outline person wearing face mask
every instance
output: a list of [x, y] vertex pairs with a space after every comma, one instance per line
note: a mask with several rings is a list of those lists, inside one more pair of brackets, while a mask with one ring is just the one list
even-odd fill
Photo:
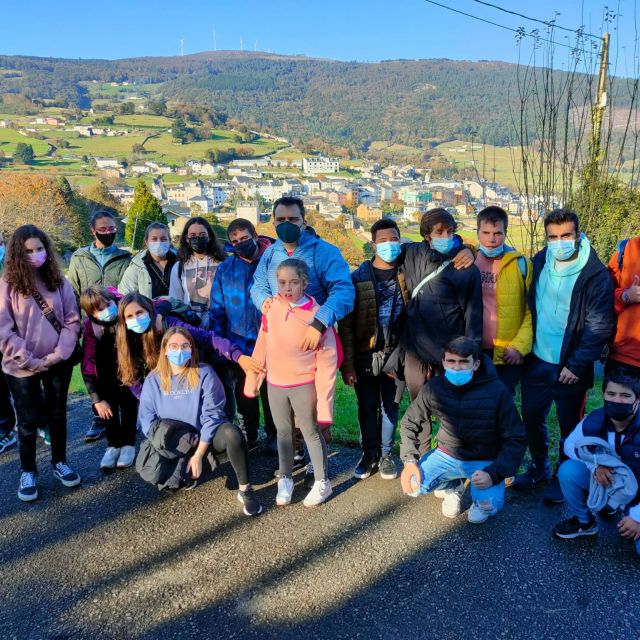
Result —
[[152, 222], [146, 229], [144, 239], [145, 249], [136, 254], [125, 271], [117, 289], [123, 294], [136, 291], [151, 299], [169, 295], [170, 275], [173, 267], [177, 260], [177, 256], [171, 245], [169, 233], [167, 225], [157, 222]]
[[207, 328], [209, 320], [209, 309], [212, 285], [217, 268], [226, 256], [216, 237], [215, 232], [207, 220], [201, 217], [192, 217], [185, 225], [179, 241], [178, 259], [171, 271], [169, 291], [170, 296], [189, 305], [200, 318], [201, 322], [200, 327]]
[[531, 310], [534, 335], [532, 352], [528, 357], [522, 374], [522, 415], [527, 431], [531, 461], [526, 471], [515, 477], [513, 486], [518, 489], [530, 489], [538, 483], [551, 479], [543, 495], [546, 502], [561, 504], [564, 500], [556, 473], [552, 476], [549, 458], [547, 418], [553, 402], [556, 406], [560, 431], [559, 463], [565, 460], [563, 441], [582, 418], [588, 389], [594, 385], [594, 362], [599, 359], [614, 330], [613, 287], [608, 273], [584, 234], [580, 234], [578, 215], [568, 209], [556, 209], [548, 214], [543, 221], [548, 246], [533, 257], [533, 279], [528, 294], [528, 302]]
[[[0, 370], [0, 453], [2, 453], [17, 443], [16, 435], [14, 430], [16, 422], [14, 409], [11, 403], [10, 394], [4, 374]], [[0, 274], [4, 265], [5, 249], [5, 245], [4, 236], [0, 231]], [[0, 367], [2, 362], [2, 355], [0, 352]]]
[[[505, 480], [517, 470], [527, 449], [524, 427], [510, 392], [497, 376], [495, 368], [489, 357], [481, 352], [477, 341], [464, 337], [456, 337], [445, 346], [442, 361], [444, 375], [434, 377], [427, 382], [407, 410], [401, 422], [401, 457], [404, 463], [401, 481], [403, 492], [413, 497], [433, 491], [436, 497], [442, 499], [442, 512], [445, 517], [454, 518], [460, 514], [466, 479], [470, 481], [472, 505], [468, 512], [468, 521], [478, 525], [498, 512], [504, 504]], [[431, 416], [435, 416], [440, 425], [437, 435], [437, 448], [424, 454], [419, 450], [424, 430], [431, 436]]]
[[[561, 465], [558, 473], [561, 489], [565, 497], [571, 517], [556, 524], [553, 530], [555, 537], [568, 539], [597, 534], [598, 524], [592, 512], [593, 501], [597, 502], [601, 514], [609, 517], [621, 514], [618, 529], [621, 536], [636, 542], [636, 548], [640, 552], [640, 438], [640, 380], [617, 368], [606, 375], [602, 384], [604, 405], [588, 414], [567, 437], [564, 443], [564, 451], [567, 459]], [[585, 438], [597, 438], [610, 449], [609, 460], [601, 453], [593, 459], [588, 455], [584, 458], [583, 448], [586, 443]]]
[[[373, 258], [364, 262], [351, 275], [356, 294], [354, 310], [339, 322], [339, 335], [344, 349], [344, 358], [341, 371], [344, 382], [354, 387], [358, 402], [358, 415], [361, 437], [362, 456], [354, 471], [354, 478], [365, 479], [378, 470], [382, 479], [393, 479], [398, 476], [392, 453], [399, 410], [396, 400], [396, 381], [382, 372], [386, 361], [398, 344], [400, 334], [404, 327], [406, 305], [410, 299], [402, 272], [400, 230], [392, 219], [384, 218], [371, 225], [372, 244], [375, 254]], [[391, 428], [384, 429], [383, 408]]]
[[482, 349], [493, 361], [499, 377], [513, 394], [520, 379], [525, 356], [531, 351], [533, 337], [530, 311], [527, 304], [527, 291], [531, 283], [532, 269], [530, 261], [518, 251], [505, 244], [509, 216], [498, 206], [489, 206], [482, 210], [477, 216], [477, 230], [479, 245], [475, 263], [481, 273], [483, 308], [483, 328]]
[[[266, 250], [274, 241], [270, 238], [258, 235], [253, 224], [248, 220], [237, 218], [228, 225], [227, 232], [229, 243], [224, 247], [230, 254], [219, 266], [214, 277], [209, 308], [209, 326], [216, 334], [233, 342], [247, 355], [251, 354], [255, 345], [260, 327], [261, 313], [251, 302], [250, 291], [255, 271], [262, 256]], [[277, 453], [276, 430], [269, 407], [266, 384], [261, 385], [260, 398], [247, 398], [244, 394], [245, 374], [241, 367], [234, 364], [230, 368], [231, 377], [236, 403], [238, 424], [245, 434], [250, 449], [257, 446], [260, 421], [260, 400], [262, 404], [264, 419], [264, 429], [267, 437], [265, 445], [268, 451]]]
[[407, 247], [403, 263], [403, 271], [411, 298], [407, 306], [407, 321], [400, 339], [400, 346], [389, 359], [385, 371], [397, 377], [404, 376], [411, 400], [415, 398], [427, 379], [442, 372], [441, 363], [442, 347], [455, 336], [464, 335], [481, 343], [483, 330], [482, 319], [483, 308], [480, 274], [473, 262], [473, 254], [456, 234], [457, 224], [452, 215], [444, 209], [437, 208], [423, 214], [420, 225], [420, 232], [425, 241], [411, 244]]
[[[94, 240], [89, 246], [79, 248], [73, 254], [69, 264], [68, 277], [78, 301], [82, 292], [89, 287], [94, 285], [117, 288], [132, 258], [131, 253], [114, 245], [117, 232], [116, 222], [111, 212], [104, 210], [99, 210], [91, 216], [90, 227]], [[86, 442], [91, 442], [100, 439], [105, 432], [105, 423], [99, 416], [95, 416], [92, 424], [84, 436]]]
[[[228, 422], [223, 411], [225, 401], [223, 388], [212, 367], [199, 362], [197, 347], [191, 333], [184, 328], [174, 327], [167, 330], [162, 339], [156, 366], [145, 379], [141, 394], [139, 414], [141, 429], [147, 439], [141, 446], [141, 456], [136, 467], [143, 477], [151, 471], [155, 476], [153, 484], [175, 488], [192, 487], [203, 474], [203, 461], [207, 453], [227, 453], [239, 484], [237, 499], [243, 506], [244, 514], [248, 516], [258, 515], [262, 508], [250, 484], [248, 454], [245, 440], [239, 427]], [[191, 446], [179, 456], [162, 456], [162, 447], [169, 448], [176, 439], [175, 430], [184, 430], [192, 432]], [[155, 455], [156, 463], [150, 463], [150, 458]], [[175, 482], [172, 486], [166, 482], [172, 478]]]
[[93, 412], [103, 420], [106, 426], [107, 448], [100, 463], [100, 469], [126, 468], [133, 464], [135, 457], [135, 448], [137, 413], [137, 401], [128, 387], [121, 384], [118, 378], [116, 351], [116, 327], [118, 311], [117, 304], [122, 295], [112, 288], [106, 288], [95, 285], [84, 290], [79, 298], [82, 310], [86, 315], [82, 340], [83, 352], [81, 371], [85, 385], [91, 401]]
[[17, 496], [23, 501], [32, 501], [38, 498], [38, 473], [36, 463], [36, 433], [38, 428], [48, 424], [51, 444], [51, 458], [54, 477], [67, 488], [80, 484], [80, 477], [67, 463], [66, 449], [67, 433], [67, 396], [73, 368], [70, 359], [76, 349], [80, 327], [80, 316], [72, 287], [61, 271], [53, 244], [47, 234], [34, 225], [23, 225], [14, 231], [7, 251], [5, 268], [0, 283], [0, 351], [3, 355], [2, 366], [13, 400], [17, 418], [21, 474]]
[[255, 305], [263, 314], [267, 312], [272, 300], [278, 293], [277, 270], [280, 263], [286, 259], [293, 258], [304, 261], [309, 266], [309, 276], [308, 293], [321, 305], [304, 335], [301, 344], [302, 350], [313, 350], [317, 348], [324, 333], [353, 309], [354, 291], [348, 266], [338, 248], [314, 235], [306, 232], [306, 214], [304, 204], [300, 198], [290, 197], [281, 197], [274, 202], [272, 218], [278, 238], [264, 253], [257, 267], [251, 289], [251, 297]]

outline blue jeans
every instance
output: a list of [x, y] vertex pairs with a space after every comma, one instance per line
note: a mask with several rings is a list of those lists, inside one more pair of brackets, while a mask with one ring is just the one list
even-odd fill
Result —
[[572, 516], [577, 516], [581, 523], [587, 523], [590, 519], [591, 514], [587, 505], [587, 501], [589, 493], [590, 477], [590, 470], [581, 462], [574, 459], [569, 459], [562, 463], [558, 471], [558, 477], [561, 489], [566, 500], [569, 511]]
[[[467, 461], [459, 460], [438, 449], [436, 449], [426, 454], [418, 463], [423, 477], [422, 492], [429, 492], [434, 490], [451, 488], [452, 484], [461, 479], [469, 479], [475, 471], [484, 469], [494, 461]], [[504, 504], [505, 485], [504, 481], [485, 489], [478, 489], [471, 483], [471, 496], [474, 502], [488, 502], [495, 510], [500, 510]]]
[[547, 418], [553, 402], [555, 401], [560, 431], [560, 461], [566, 460], [563, 448], [565, 438], [570, 434], [582, 418], [586, 399], [587, 387], [579, 381], [571, 385], [557, 382], [561, 370], [559, 365], [548, 363], [531, 354], [527, 359], [523, 372], [521, 383], [522, 407], [522, 418], [525, 425], [531, 457], [534, 463], [541, 468], [549, 456]]

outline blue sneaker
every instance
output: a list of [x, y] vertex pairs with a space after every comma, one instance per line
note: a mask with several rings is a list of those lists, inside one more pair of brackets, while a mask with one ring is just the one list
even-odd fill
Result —
[[11, 447], [15, 445], [17, 441], [15, 433], [12, 429], [12, 431], [6, 433], [0, 436], [0, 453], [2, 453]]
[[524, 473], [516, 475], [511, 485], [514, 489], [528, 490], [533, 488], [534, 486], [551, 478], [551, 469], [549, 461], [545, 460], [544, 464], [541, 467], [532, 461], [529, 465]]

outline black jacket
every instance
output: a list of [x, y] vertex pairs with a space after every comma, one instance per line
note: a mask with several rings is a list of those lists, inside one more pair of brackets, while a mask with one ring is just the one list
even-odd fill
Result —
[[142, 443], [136, 461], [136, 470], [143, 480], [155, 485], [161, 490], [166, 488], [173, 489], [179, 489], [187, 479], [186, 472], [186, 466], [189, 459], [199, 444], [199, 432], [192, 426], [181, 421], [169, 419], [158, 419], [151, 426], [147, 437]]
[[[588, 260], [577, 279], [572, 291], [569, 315], [562, 345], [559, 366], [566, 367], [588, 387], [592, 386], [594, 378], [593, 363], [601, 357], [606, 345], [615, 332], [615, 316], [613, 300], [614, 287], [608, 272], [592, 247]], [[533, 279], [528, 294], [528, 302], [532, 315], [534, 342], [537, 328], [536, 288], [546, 261], [547, 248], [533, 256]]]
[[[411, 353], [425, 363], [440, 366], [443, 354], [443, 348], [452, 338], [463, 335], [481, 343], [483, 330], [483, 307], [480, 272], [475, 265], [458, 271], [451, 264], [420, 289], [416, 297], [411, 299], [407, 307], [407, 321], [400, 343], [405, 352]], [[411, 295], [421, 281], [447, 260], [452, 260], [464, 247], [459, 239], [457, 245], [446, 257], [431, 249], [427, 242], [413, 243], [407, 248], [403, 266], [407, 289]]]
[[524, 426], [509, 391], [498, 378], [495, 368], [489, 357], [482, 353], [480, 366], [469, 383], [461, 386], [452, 385], [444, 376], [437, 376], [428, 381], [406, 411], [401, 423], [401, 459], [405, 461], [418, 461], [418, 436], [425, 429], [431, 430], [430, 414], [438, 419], [440, 426], [437, 435], [438, 447], [455, 458], [466, 461], [493, 460], [484, 470], [490, 474], [494, 484], [516, 473], [522, 461], [527, 445]]

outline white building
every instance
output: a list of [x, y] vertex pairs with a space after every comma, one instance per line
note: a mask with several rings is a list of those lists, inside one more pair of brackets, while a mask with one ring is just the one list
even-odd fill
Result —
[[340, 168], [339, 159], [334, 157], [316, 156], [318, 157], [312, 157], [304, 158], [302, 162], [303, 173], [306, 175], [314, 175], [339, 172]]
[[249, 221], [254, 225], [258, 224], [259, 218], [259, 213], [258, 206], [250, 203], [242, 202], [236, 209], [236, 218], [241, 218], [245, 219]]
[[109, 168], [120, 168], [120, 162], [116, 158], [112, 158], [92, 157], [96, 164], [96, 167], [100, 169]]

